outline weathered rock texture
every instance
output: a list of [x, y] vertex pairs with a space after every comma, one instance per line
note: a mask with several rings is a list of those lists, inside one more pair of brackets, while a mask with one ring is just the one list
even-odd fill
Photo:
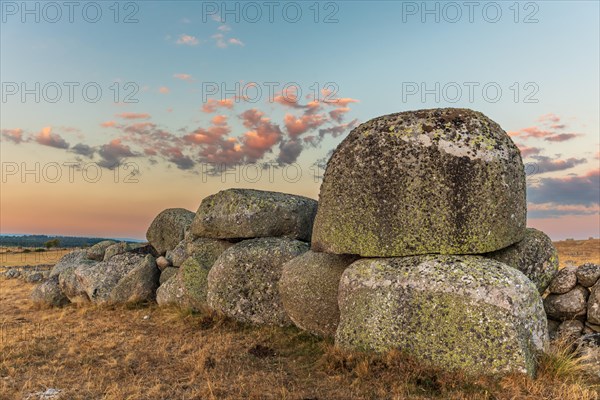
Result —
[[485, 254], [485, 256], [504, 263], [523, 272], [536, 286], [539, 292], [543, 293], [550, 283], [558, 270], [559, 262], [558, 253], [551, 240], [546, 234], [538, 230], [532, 228], [528, 228], [524, 238], [520, 241], [506, 248], [491, 253]]
[[197, 236], [223, 239], [269, 237], [286, 237], [306, 241], [310, 241], [317, 204], [315, 200], [300, 196], [275, 192], [246, 189], [227, 189], [203, 199], [190, 228], [191, 233]]
[[334, 336], [339, 321], [338, 288], [342, 273], [350, 264], [356, 260], [355, 256], [320, 253], [309, 251], [285, 263], [279, 284], [279, 289], [283, 304], [289, 316], [296, 326], [313, 334], [321, 336]]
[[548, 317], [559, 320], [564, 320], [573, 319], [577, 317], [582, 317], [586, 315], [586, 308], [589, 292], [585, 287], [578, 285], [565, 294], [549, 294], [544, 300], [544, 306]]
[[95, 244], [88, 249], [87, 250], [87, 257], [92, 260], [101, 261], [104, 259], [105, 252], [107, 248], [117, 243], [111, 240], [106, 240]]
[[41, 284], [36, 287], [33, 291], [31, 295], [31, 299], [35, 302], [58, 307], [66, 305], [70, 302], [68, 298], [64, 295], [60, 289], [58, 281], [58, 276], [55, 275]]
[[421, 256], [383, 259], [365, 259], [354, 262], [342, 275], [339, 291], [340, 321], [336, 335], [336, 344], [346, 349], [382, 352], [398, 348], [446, 369], [461, 369], [475, 374], [517, 371], [534, 374], [537, 353], [544, 349], [548, 338], [546, 320], [540, 295], [529, 279], [520, 272], [499, 262], [478, 256]]
[[526, 225], [525, 174], [519, 150], [500, 126], [480, 113], [465, 109], [433, 109], [387, 115], [373, 119], [355, 128], [334, 152], [325, 171], [313, 233], [312, 250], [342, 254], [358, 254], [362, 256], [401, 256], [432, 253], [453, 254], [485, 253], [502, 249], [523, 239]]
[[163, 211], [155, 218], [148, 229], [146, 236], [147, 240], [156, 250], [160, 255], [164, 255], [166, 251], [171, 250], [176, 247], [179, 242], [184, 239], [185, 233], [194, 218], [195, 213], [181, 208], [171, 208]]
[[279, 292], [279, 282], [284, 264], [294, 258], [308, 250], [308, 245], [302, 242], [288, 238], [259, 238], [240, 242], [224, 251], [214, 264], [208, 275], [208, 305], [213, 308], [226, 314], [239, 321], [260, 324], [278, 325], [283, 326], [292, 324], [284, 308]]
[[572, 290], [577, 284], [577, 275], [576, 273], [578, 268], [575, 266], [569, 266], [560, 270], [553, 279], [550, 284], [548, 288], [549, 292], [555, 294], [564, 294]]

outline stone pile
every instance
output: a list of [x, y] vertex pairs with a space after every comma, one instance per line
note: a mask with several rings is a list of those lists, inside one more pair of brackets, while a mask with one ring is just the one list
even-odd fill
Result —
[[551, 282], [548, 288], [548, 294], [544, 300], [544, 305], [548, 318], [548, 324], [551, 337], [561, 337], [565, 340], [574, 342], [583, 335], [589, 334], [600, 333], [600, 265], [589, 263], [578, 266], [569, 266], [561, 269]]
[[212, 308], [244, 323], [296, 326], [316, 335], [333, 337], [342, 349], [381, 352], [397, 348], [440, 367], [476, 373], [522, 372], [534, 375], [537, 355], [545, 349], [549, 337], [542, 296], [558, 269], [557, 252], [544, 232], [526, 228], [525, 176], [520, 152], [506, 133], [483, 114], [465, 109], [436, 109], [394, 114], [376, 118], [355, 128], [334, 152], [325, 172], [319, 202], [300, 196], [246, 189], [228, 189], [205, 198], [195, 214], [183, 209], [166, 209], [155, 218], [147, 232], [148, 246], [136, 247], [120, 243], [101, 243], [86, 251], [76, 251], [66, 256], [53, 268], [50, 279], [37, 289], [37, 298], [58, 305], [67, 302], [134, 302], [155, 300], [161, 305], [174, 304], [195, 309]]

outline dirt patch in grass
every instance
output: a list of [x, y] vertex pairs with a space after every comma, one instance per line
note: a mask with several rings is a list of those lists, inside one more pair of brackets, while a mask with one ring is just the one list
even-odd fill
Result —
[[[498, 378], [482, 377], [478, 378], [466, 377], [459, 373], [446, 373], [426, 366], [398, 352], [377, 356], [344, 353], [334, 348], [331, 341], [318, 339], [293, 328], [253, 327], [242, 325], [207, 311], [197, 314], [173, 308], [143, 307], [79, 307], [71, 305], [61, 309], [36, 308], [27, 298], [34, 286], [21, 281], [0, 279], [0, 399], [21, 399], [30, 394], [52, 388], [61, 390], [59, 399], [361, 399], [597, 399], [598, 381], [556, 361], [544, 362], [536, 380], [519, 375]], [[554, 365], [561, 365], [560, 375]]]

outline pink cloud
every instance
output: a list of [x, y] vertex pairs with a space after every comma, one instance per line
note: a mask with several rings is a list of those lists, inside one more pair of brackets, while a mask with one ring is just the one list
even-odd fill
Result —
[[228, 41], [228, 43], [235, 45], [242, 46], [242, 47], [245, 46], [243, 42], [236, 38], [230, 38]]
[[24, 141], [23, 133], [24, 133], [23, 129], [17, 128], [15, 129], [4, 129], [1, 131], [2, 135], [3, 136], [8, 140], [18, 144]]
[[213, 117], [211, 121], [214, 125], [226, 125], [227, 123], [227, 116], [225, 115], [217, 115]]
[[581, 134], [569, 133], [560, 133], [562, 134], [558, 134], [550, 136], [544, 138], [545, 141], [556, 142], [562, 142], [570, 140], [582, 135]]
[[206, 113], [211, 113], [215, 112], [218, 108], [223, 108], [232, 109], [234, 105], [234, 103], [233, 99], [221, 99], [223, 100], [208, 99], [208, 100], [202, 107], [202, 111]]
[[538, 119], [539, 122], [546, 122], [557, 123], [560, 121], [560, 117], [553, 113], [550, 113], [540, 116]]
[[178, 73], [173, 75], [173, 77], [177, 79], [190, 82], [194, 80], [192, 76], [193, 75], [182, 73]]
[[530, 156], [539, 154], [541, 151], [541, 149], [536, 147], [529, 147], [522, 144], [516, 144], [519, 149], [520, 149], [521, 155], [524, 159]]
[[125, 113], [117, 114], [116, 116], [123, 119], [130, 119], [128, 120], [135, 119], [150, 119], [151, 115], [147, 113], [141, 113], [123, 112]]
[[116, 126], [116, 122], [111, 120], [112, 121], [107, 121], [100, 124], [100, 126], [106, 128], [110, 127], [114, 127]]
[[287, 131], [290, 136], [296, 137], [308, 131], [308, 130], [315, 129], [319, 127], [324, 124], [327, 120], [323, 115], [317, 114], [312, 114], [304, 115], [298, 118], [290, 114], [286, 114], [284, 118], [284, 123]]
[[35, 141], [39, 144], [47, 146], [59, 148], [63, 149], [67, 149], [70, 145], [59, 135], [52, 132], [52, 127], [44, 127], [40, 133], [35, 137]]
[[177, 40], [176, 43], [181, 45], [185, 45], [194, 46], [199, 44], [199, 40], [195, 37], [191, 35], [183, 34], [181, 34]]
[[158, 89], [159, 93], [163, 94], [167, 94], [171, 91], [170, 90], [168, 87], [164, 86], [163, 86]]
[[341, 107], [336, 109], [329, 112], [330, 118], [339, 123], [341, 123], [343, 119], [344, 114], [348, 113], [351, 109], [348, 107]]

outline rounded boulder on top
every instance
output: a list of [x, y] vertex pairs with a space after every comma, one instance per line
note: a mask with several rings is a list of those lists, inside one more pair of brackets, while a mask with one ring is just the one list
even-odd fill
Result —
[[499, 250], [524, 239], [526, 226], [525, 172], [519, 150], [501, 127], [481, 113], [466, 109], [447, 108], [405, 112], [378, 117], [356, 127], [334, 152], [327, 166], [321, 188], [312, 239], [312, 250], [340, 254], [356, 254], [367, 257], [389, 257], [437, 253], [444, 254], [477, 254]]

